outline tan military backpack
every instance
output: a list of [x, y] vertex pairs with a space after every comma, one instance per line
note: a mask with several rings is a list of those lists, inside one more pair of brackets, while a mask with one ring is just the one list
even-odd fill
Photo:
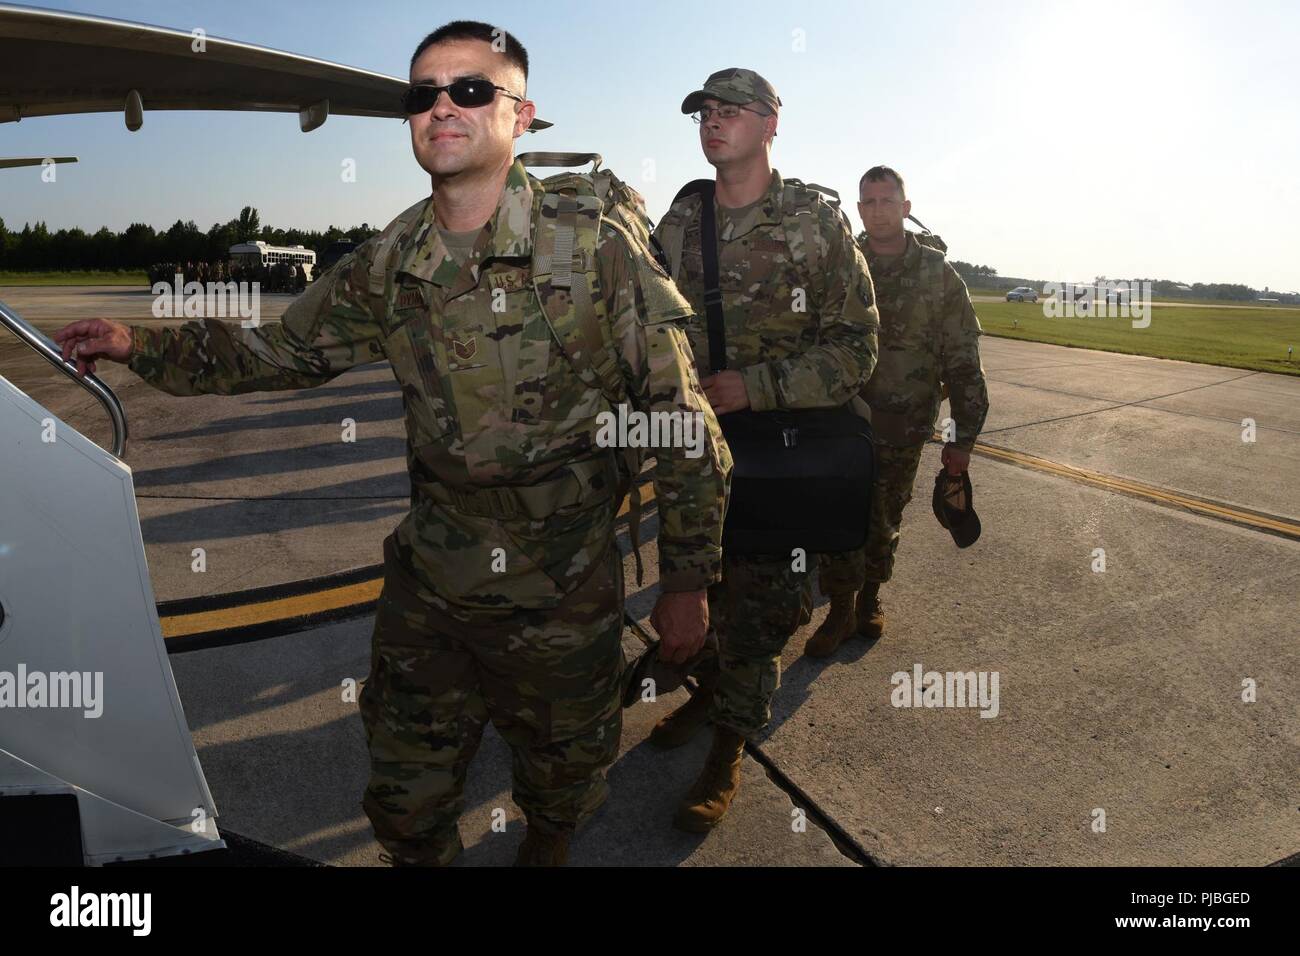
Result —
[[909, 214], [907, 219], [917, 225], [921, 231], [912, 233], [920, 244], [936, 250], [946, 255], [948, 248], [946, 244], [938, 235], [933, 233], [917, 218]]
[[[596, 252], [602, 222], [623, 233], [630, 247], [662, 259], [654, 250], [651, 225], [642, 196], [607, 169], [601, 169], [602, 157], [594, 153], [528, 152], [516, 157], [526, 167], [570, 167], [592, 162], [592, 168], [584, 172], [564, 172], [542, 179], [534, 187], [534, 222], [532, 279], [553, 334], [575, 372], [588, 387], [600, 390], [612, 408], [626, 401], [626, 392], [603, 303]], [[615, 495], [619, 503], [629, 495], [630, 533], [639, 587], [643, 579], [639, 548], [640, 493], [636, 481], [643, 464], [642, 450], [635, 448], [618, 449], [619, 487]], [[569, 294], [557, 296], [556, 289]]]
[[[942, 238], [932, 232], [917, 218], [909, 214], [907, 219], [919, 227], [921, 231], [908, 230], [907, 234], [913, 237], [927, 252], [922, 255], [920, 280], [903, 279], [902, 284], [905, 289], [912, 290], [919, 285], [930, 308], [932, 321], [942, 315], [943, 303], [942, 291], [944, 267], [946, 260], [947, 245]], [[927, 254], [932, 250], [940, 255]]]
[[923, 248], [940, 253], [939, 256], [922, 254], [920, 284], [930, 306], [932, 321], [937, 321], [943, 310], [943, 276], [946, 259], [947, 245], [939, 236], [931, 232], [926, 226], [913, 216], [906, 217], [923, 231], [910, 233]]
[[[792, 178], [784, 178], [781, 202], [785, 239], [793, 263], [808, 275], [815, 276], [820, 272], [820, 244], [816, 239], [818, 227], [818, 206], [823, 203], [831, 206], [848, 226], [848, 219], [841, 208], [839, 194], [830, 188]], [[670, 232], [670, 245], [663, 249], [663, 264], [674, 280], [678, 278], [683, 250], [682, 246], [687, 225], [698, 216], [700, 188], [714, 180], [695, 180], [685, 185], [675, 197], [661, 224], [676, 226]]]

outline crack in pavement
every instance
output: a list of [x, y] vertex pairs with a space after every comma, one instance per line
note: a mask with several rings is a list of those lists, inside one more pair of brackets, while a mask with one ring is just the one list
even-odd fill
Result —
[[[981, 435], [997, 433], [1099, 414], [1121, 408], [1141, 406], [1146, 402], [1172, 397], [1262, 374], [1255, 370], [1242, 375], [1229, 379], [1196, 386], [1167, 393], [1115, 404], [1099, 409], [1030, 422], [982, 431]], [[1018, 386], [1026, 388], [1040, 388], [1037, 386]], [[1100, 400], [1090, 396], [1075, 396]], [[1013, 385], [1018, 383], [998, 383]], [[1163, 409], [1152, 409], [1159, 411], [1168, 411]], [[1182, 414], [1175, 412], [1167, 412], [1171, 414]], [[1050, 389], [1041, 389], [1045, 391], [1053, 391]]]
[[763, 767], [770, 781], [790, 799], [792, 806], [804, 810], [808, 818], [825, 833], [840, 854], [860, 866], [869, 867], [878, 867], [883, 865], [866, 850], [860, 843], [823, 810], [817, 802], [778, 767], [775, 762], [764, 753], [758, 745], [746, 740], [745, 751]]

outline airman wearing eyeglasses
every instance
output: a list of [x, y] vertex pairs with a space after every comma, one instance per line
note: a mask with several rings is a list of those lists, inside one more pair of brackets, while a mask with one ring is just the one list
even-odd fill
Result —
[[[878, 321], [870, 275], [844, 215], [815, 189], [782, 177], [769, 162], [782, 104], [771, 84], [750, 69], [717, 71], [683, 101], [680, 110], [696, 119], [703, 156], [716, 168], [716, 183], [691, 184], [678, 197], [655, 231], [675, 280], [696, 313], [686, 326], [706, 395], [718, 415], [742, 410], [813, 409], [847, 405], [870, 375], [876, 360]], [[784, 644], [809, 617], [812, 599], [810, 574], [797, 559], [724, 555], [723, 580], [709, 589], [710, 612], [720, 648], [716, 659], [695, 661], [701, 690], [656, 726], [650, 742], [667, 747], [681, 745], [709, 719], [714, 725], [713, 746], [702, 773], [679, 807], [673, 824], [692, 833], [706, 831], [721, 821], [738, 789], [744, 740], [762, 731], [770, 719]], [[711, 355], [702, 249], [701, 212], [706, 201], [714, 207], [726, 354]]]
[[[415, 159], [430, 176], [431, 193], [322, 277], [275, 322], [248, 329], [210, 319], [164, 330], [87, 319], [55, 334], [83, 371], [99, 357], [125, 362], [149, 383], [178, 396], [320, 386], [353, 366], [387, 359], [402, 388], [413, 507], [384, 543], [385, 577], [373, 632], [371, 669], [359, 703], [372, 763], [363, 806], [393, 865], [447, 865], [463, 849], [458, 830], [466, 773], [489, 719], [513, 750], [513, 795], [529, 824], [517, 863], [565, 863], [570, 835], [607, 798], [606, 769], [617, 754], [621, 729], [623, 560], [614, 540], [618, 450], [598, 446], [599, 416], [610, 410], [603, 387], [585, 376], [552, 331], [549, 310], [574, 298], [552, 294], [544, 304], [532, 251], [541, 247], [544, 190], [513, 156], [515, 139], [541, 124], [526, 93], [528, 54], [512, 35], [486, 24], [459, 20], [429, 34], [414, 52], [405, 104]], [[658, 506], [661, 596], [652, 616], [668, 658], [684, 660], [700, 649], [707, 630], [706, 587], [720, 576], [721, 523], [730, 459], [696, 377], [680, 322], [691, 309], [641, 242], [603, 216], [581, 233], [595, 249], [575, 248], [571, 271], [583, 282], [609, 353], [605, 364], [638, 414], [698, 414], [706, 427], [694, 446], [658, 449], [654, 476]]]

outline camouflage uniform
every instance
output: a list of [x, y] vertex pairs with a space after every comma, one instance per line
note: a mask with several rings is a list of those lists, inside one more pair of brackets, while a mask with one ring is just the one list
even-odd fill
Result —
[[[554, 338], [533, 280], [533, 249], [541, 205], [539, 182], [514, 163], [498, 206], [463, 265], [448, 253], [426, 198], [320, 278], [275, 322], [248, 329], [207, 319], [175, 329], [135, 328], [131, 368], [155, 386], [178, 396], [320, 386], [352, 366], [387, 358], [401, 387], [405, 410], [413, 507], [385, 544], [385, 583], [376, 619], [370, 676], [360, 700], [373, 766], [364, 804], [381, 842], [398, 857], [447, 863], [461, 848], [457, 826], [463, 780], [486, 719], [491, 718], [514, 749], [514, 795], [533, 827], [572, 827], [604, 799], [604, 770], [615, 756], [620, 730], [622, 562], [614, 544], [616, 452], [595, 446], [596, 415], [610, 406], [600, 390], [585, 384]], [[703, 455], [691, 460], [682, 448], [659, 451], [654, 476], [660, 526], [660, 578], [665, 591], [702, 590], [720, 577], [721, 518], [731, 460], [698, 381], [680, 321], [691, 310], [641, 244], [602, 219], [593, 264], [599, 278], [598, 314], [607, 322], [630, 404], [643, 411], [702, 412], [707, 428]]]
[[881, 321], [879, 363], [861, 395], [871, 408], [878, 472], [873, 494], [871, 527], [863, 549], [845, 554], [820, 556], [819, 586], [824, 595], [862, 590], [865, 582], [885, 583], [891, 578], [903, 511], [911, 498], [914, 479], [925, 443], [929, 440], [941, 402], [941, 382], [948, 386], [956, 446], [969, 452], [983, 426], [988, 410], [988, 397], [977, 344], [981, 329], [964, 283], [940, 251], [924, 246], [909, 232], [904, 254], [884, 263], [864, 245], [875, 286]]
[[[768, 192], [736, 219], [723, 213], [718, 219], [719, 271], [725, 327], [727, 368], [741, 372], [754, 411], [831, 407], [846, 404], [861, 387], [875, 365], [878, 322], [871, 279], [844, 216], [810, 188], [784, 181], [774, 170]], [[719, 639], [718, 682], [709, 713], [716, 724], [748, 736], [760, 732], [770, 719], [770, 702], [779, 682], [781, 652], [789, 638], [811, 615], [811, 579], [807, 571], [793, 571], [791, 557], [724, 557], [723, 580], [709, 589], [709, 608]], [[686, 328], [702, 377], [710, 373], [698, 195], [676, 201], [654, 233], [666, 252], [674, 279], [696, 313]]]

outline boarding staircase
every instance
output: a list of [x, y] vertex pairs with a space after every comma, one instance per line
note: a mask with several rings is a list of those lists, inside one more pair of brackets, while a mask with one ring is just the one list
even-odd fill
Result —
[[216, 827], [216, 809], [196, 753], [166, 652], [147, 566], [130, 467], [124, 463], [129, 429], [123, 406], [110, 387], [94, 375], [79, 376], [54, 343], [0, 301], [0, 324], [102, 403], [114, 427], [111, 451], [103, 449], [49, 412], [0, 373], [0, 865], [100, 865], [182, 855], [225, 847]]

